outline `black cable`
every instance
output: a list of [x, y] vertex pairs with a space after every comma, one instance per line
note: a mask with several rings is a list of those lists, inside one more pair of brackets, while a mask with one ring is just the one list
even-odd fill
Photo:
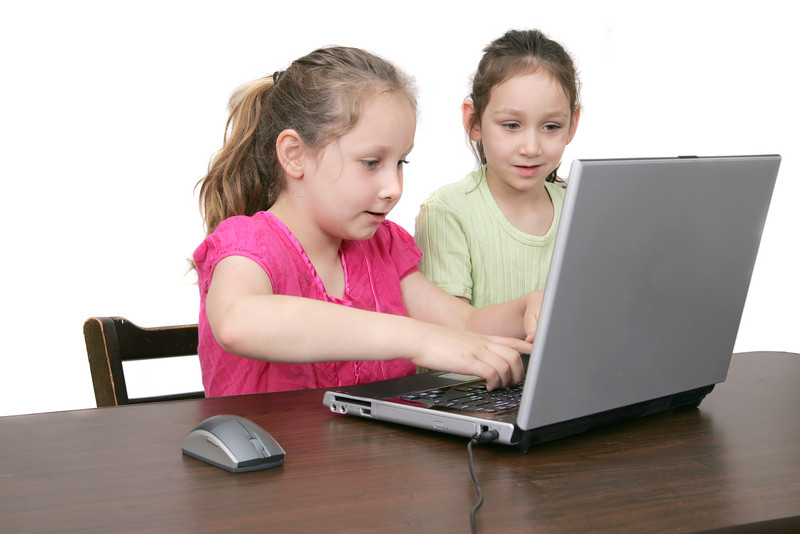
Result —
[[477, 534], [476, 516], [477, 510], [482, 506], [484, 498], [482, 490], [474, 469], [472, 447], [477, 444], [488, 443], [495, 440], [499, 437], [499, 431], [492, 429], [474, 435], [469, 442], [467, 448], [469, 464], [469, 470], [472, 478], [475, 484], [479, 499], [476, 504], [472, 509], [470, 518], [471, 522], [471, 530], [472, 534]]

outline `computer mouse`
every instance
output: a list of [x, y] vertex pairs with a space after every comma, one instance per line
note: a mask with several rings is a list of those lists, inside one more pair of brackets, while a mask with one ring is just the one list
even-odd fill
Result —
[[201, 422], [188, 434], [183, 443], [183, 453], [187, 455], [232, 472], [244, 472], [271, 468], [283, 464], [285, 457], [285, 451], [270, 434], [253, 422], [243, 417], [232, 415], [217, 415], [208, 418]]

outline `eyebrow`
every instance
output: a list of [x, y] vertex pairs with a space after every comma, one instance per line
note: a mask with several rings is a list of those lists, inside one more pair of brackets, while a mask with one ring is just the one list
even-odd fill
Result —
[[[524, 114], [521, 110], [514, 108], [504, 108], [493, 111], [493, 115], [505, 114], [514, 115]], [[568, 111], [565, 112], [561, 110], [554, 110], [543, 113], [543, 116], [548, 117], [570, 117], [571, 113]]]
[[[377, 144], [366, 147], [366, 151], [373, 152], [379, 152], [383, 153], [390, 152], [394, 147], [389, 146], [381, 144]], [[414, 148], [414, 144], [412, 142], [411, 146], [403, 153], [409, 153]]]

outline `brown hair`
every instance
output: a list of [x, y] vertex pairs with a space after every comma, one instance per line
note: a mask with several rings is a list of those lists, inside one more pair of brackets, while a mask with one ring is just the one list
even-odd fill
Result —
[[[570, 110], [573, 117], [580, 106], [579, 97], [579, 82], [573, 60], [567, 51], [558, 43], [548, 38], [540, 30], [510, 30], [501, 37], [493, 41], [483, 50], [484, 54], [473, 78], [470, 97], [473, 103], [474, 111], [468, 130], [480, 125], [481, 117], [488, 104], [492, 89], [514, 76], [536, 72], [540, 69], [546, 69], [559, 83], [570, 101]], [[472, 141], [471, 146], [480, 165], [487, 164], [482, 141]], [[561, 182], [556, 169], [545, 180], [552, 182]]]
[[345, 47], [325, 47], [317, 50], [295, 61], [284, 71], [256, 80], [237, 89], [230, 98], [230, 111], [222, 148], [212, 157], [207, 174], [197, 183], [200, 187], [199, 200], [207, 235], [212, 233], [222, 220], [235, 215], [250, 215], [268, 209], [277, 199], [285, 184], [284, 171], [277, 157], [276, 143], [279, 133], [289, 128], [297, 131], [304, 143], [316, 152], [355, 127], [360, 117], [363, 102], [380, 92], [405, 96], [416, 111], [416, 97], [412, 80], [391, 63], [361, 49]]

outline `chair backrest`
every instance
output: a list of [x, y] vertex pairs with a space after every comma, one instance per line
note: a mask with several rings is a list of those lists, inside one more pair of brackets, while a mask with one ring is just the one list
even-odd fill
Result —
[[154, 359], [193, 355], [197, 354], [198, 338], [198, 328], [197, 324], [165, 327], [142, 328], [124, 318], [118, 317], [91, 317], [84, 324], [84, 333], [97, 407], [204, 397], [203, 391], [131, 399], [128, 396], [122, 362], [126, 361]]

